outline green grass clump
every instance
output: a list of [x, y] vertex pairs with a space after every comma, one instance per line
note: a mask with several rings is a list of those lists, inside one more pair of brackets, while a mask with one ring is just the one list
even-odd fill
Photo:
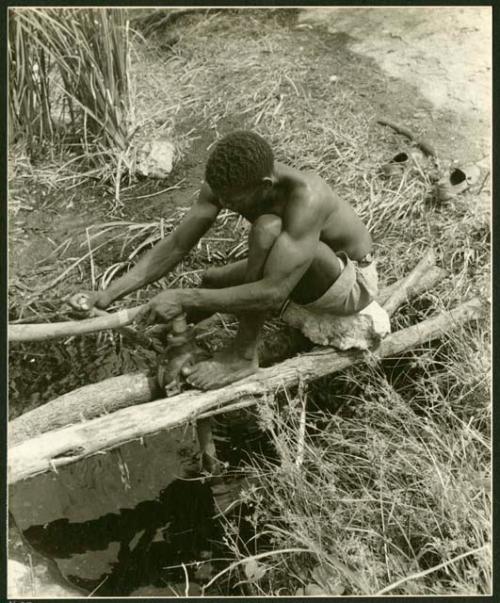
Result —
[[39, 154], [45, 149], [61, 143], [61, 138], [77, 140], [83, 157], [105, 172], [111, 171], [117, 181], [125, 171], [133, 127], [133, 107], [129, 74], [129, 29], [122, 10], [96, 9], [27, 8], [11, 10], [9, 16], [9, 114], [12, 136], [25, 138], [31, 155]]

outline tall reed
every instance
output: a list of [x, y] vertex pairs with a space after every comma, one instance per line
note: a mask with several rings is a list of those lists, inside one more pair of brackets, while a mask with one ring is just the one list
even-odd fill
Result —
[[45, 145], [53, 145], [69, 134], [72, 140], [76, 139], [82, 148], [82, 156], [101, 168], [112, 166], [116, 178], [127, 159], [132, 132], [132, 107], [129, 74], [129, 30], [124, 11], [119, 9], [26, 8], [12, 10], [9, 15], [9, 114], [11, 121], [11, 132], [16, 136], [24, 136], [32, 153]]

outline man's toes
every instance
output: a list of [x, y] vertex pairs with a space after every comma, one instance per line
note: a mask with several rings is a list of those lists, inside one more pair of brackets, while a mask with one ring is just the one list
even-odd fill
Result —
[[210, 379], [216, 372], [217, 374], [217, 365], [214, 363], [207, 363], [202, 366], [199, 367], [199, 370], [197, 374], [198, 374], [201, 379]]
[[186, 381], [192, 386], [198, 388], [200, 387], [200, 376], [197, 374], [190, 374], [190, 375], [186, 377]]
[[206, 363], [202, 362], [191, 366], [187, 366], [182, 369], [184, 374], [188, 377], [190, 378], [195, 377], [195, 378], [203, 373], [205, 369], [204, 364]]
[[249, 366], [244, 368], [236, 369], [229, 366], [222, 365], [214, 360], [201, 362], [190, 368], [190, 372], [186, 376], [186, 381], [193, 387], [204, 390], [216, 389], [243, 378], [255, 372], [255, 367]]
[[219, 372], [216, 367], [205, 367], [205, 369], [199, 372], [196, 376], [196, 381], [197, 387], [205, 390], [213, 388], [216, 383], [220, 380]]
[[205, 391], [212, 389], [211, 384], [208, 380], [207, 380], [203, 380], [205, 381], [201, 382], [199, 388]]
[[213, 386], [214, 382], [218, 382], [218, 376], [219, 375], [211, 373], [213, 374], [207, 374], [203, 376], [200, 380], [200, 384], [203, 389], [209, 389]]
[[202, 361], [190, 366], [189, 364], [185, 365], [182, 369], [182, 374], [186, 376], [189, 375], [198, 373], [201, 371], [205, 370], [207, 366], [211, 364], [211, 361]]
[[190, 374], [186, 376], [186, 381], [191, 385], [198, 388], [204, 388], [205, 382], [209, 381], [210, 377], [213, 372], [213, 368], [206, 366], [197, 365]]
[[191, 368], [191, 372], [199, 374], [206, 371], [210, 366], [213, 363], [210, 361], [203, 361], [196, 364]]

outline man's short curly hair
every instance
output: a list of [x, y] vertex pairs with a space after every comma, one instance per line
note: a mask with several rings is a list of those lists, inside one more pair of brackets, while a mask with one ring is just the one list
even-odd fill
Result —
[[274, 163], [273, 152], [268, 143], [260, 136], [253, 132], [244, 130], [239, 130], [231, 133], [222, 138], [215, 146], [207, 161], [205, 173], [205, 180], [213, 190], [218, 191], [246, 189], [255, 185], [263, 178], [271, 175]]

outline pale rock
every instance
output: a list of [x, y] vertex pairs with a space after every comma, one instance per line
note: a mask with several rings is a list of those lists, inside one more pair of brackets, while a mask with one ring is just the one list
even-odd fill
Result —
[[85, 594], [75, 588], [72, 588], [68, 585], [57, 583], [46, 565], [37, 562], [33, 558], [33, 567], [16, 560], [9, 559], [7, 572], [8, 592], [8, 598], [30, 600], [35, 597], [52, 600], [58, 598], [86, 598]]
[[332, 347], [342, 350], [357, 349], [366, 350], [376, 347], [384, 336], [390, 333], [390, 322], [388, 314], [375, 300], [359, 313], [349, 316], [335, 316], [325, 313], [313, 312], [291, 302], [286, 308], [283, 318], [287, 324], [300, 330], [312, 342], [319, 345]]
[[170, 141], [163, 139], [157, 139], [146, 142], [137, 152], [136, 165], [136, 172], [143, 176], [162, 179], [167, 177], [171, 172], [173, 168], [176, 150], [174, 145]]

